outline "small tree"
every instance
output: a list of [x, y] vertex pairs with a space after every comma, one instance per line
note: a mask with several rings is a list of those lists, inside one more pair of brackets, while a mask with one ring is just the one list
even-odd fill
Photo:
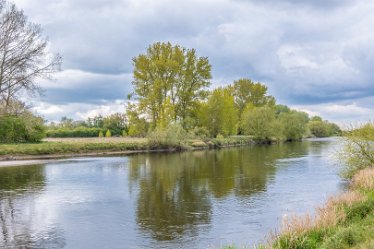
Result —
[[111, 137], [111, 131], [108, 129], [106, 132], [105, 137], [108, 137], [106, 138]]
[[102, 137], [100, 138], [104, 137], [103, 133], [100, 129], [99, 133], [99, 137]]

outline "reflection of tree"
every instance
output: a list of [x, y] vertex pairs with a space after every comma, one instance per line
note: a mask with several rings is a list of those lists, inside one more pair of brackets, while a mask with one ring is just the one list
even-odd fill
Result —
[[0, 220], [1, 224], [0, 229], [0, 247], [9, 248], [62, 248], [65, 243], [62, 235], [62, 231], [55, 228], [48, 228], [48, 230], [36, 233], [32, 230], [33, 224], [32, 214], [25, 215], [25, 211], [33, 212], [27, 204], [33, 196], [43, 190], [46, 180], [43, 166], [26, 166], [24, 167], [16, 167], [0, 168], [1, 181], [0, 182]]
[[167, 154], [136, 155], [129, 158], [130, 166], [129, 178], [132, 183], [137, 183], [140, 190], [137, 209], [137, 221], [140, 227], [151, 232], [152, 236], [159, 240], [170, 240], [186, 232], [197, 232], [197, 224], [210, 224], [211, 210], [210, 196], [212, 195], [217, 198], [223, 198], [232, 193], [238, 196], [249, 196], [254, 193], [266, 190], [267, 180], [274, 174], [276, 169], [274, 165], [276, 160], [281, 158], [302, 156], [306, 154], [308, 149], [308, 144], [299, 143], [281, 145], [248, 147]]

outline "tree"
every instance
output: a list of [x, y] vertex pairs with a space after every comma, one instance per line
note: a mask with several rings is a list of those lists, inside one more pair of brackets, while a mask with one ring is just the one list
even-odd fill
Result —
[[274, 137], [276, 133], [274, 128], [275, 124], [275, 114], [274, 109], [266, 106], [262, 107], [253, 107], [250, 105], [243, 111], [242, 126], [245, 135], [252, 135], [255, 140], [266, 141], [270, 141]]
[[290, 112], [284, 112], [279, 115], [279, 121], [282, 125], [283, 130], [283, 134], [286, 140], [289, 141], [301, 140], [307, 129], [307, 125], [309, 120], [308, 115], [307, 113], [295, 111], [294, 110]]
[[202, 125], [206, 127], [210, 133], [211, 136], [215, 137], [220, 134], [224, 136], [232, 135], [236, 134], [237, 130], [238, 116], [238, 111], [235, 105], [233, 96], [228, 88], [216, 88], [211, 94], [208, 99], [207, 103], [202, 104], [201, 108], [200, 119], [202, 121]]
[[141, 118], [136, 104], [128, 103], [126, 111], [126, 115], [128, 119], [128, 135], [134, 137], [144, 137], [147, 133], [147, 124], [146, 120], [142, 117]]
[[[236, 105], [239, 111], [239, 120], [243, 119], [242, 118], [242, 114], [244, 110], [247, 105], [251, 105], [254, 107], [259, 107], [267, 105], [271, 106], [275, 106], [275, 100], [273, 96], [267, 95], [267, 87], [259, 82], [255, 83], [252, 80], [243, 78], [236, 81], [235, 80], [233, 84], [230, 88], [234, 97]], [[242, 133], [241, 128], [239, 128], [239, 133]]]
[[123, 131], [123, 130], [127, 129], [127, 120], [125, 115], [120, 113], [116, 113], [114, 114], [113, 114], [103, 118], [103, 127], [104, 129], [108, 129], [111, 131], [112, 135], [122, 135]]
[[15, 5], [4, 0], [0, 0], [0, 100], [6, 108], [11, 103], [12, 99], [16, 98], [18, 93], [25, 92], [32, 94], [40, 92], [40, 88], [36, 80], [42, 78], [51, 78], [52, 73], [56, 72], [59, 68], [61, 63], [61, 57], [58, 55], [51, 56], [47, 50], [48, 40], [42, 37], [42, 31], [39, 25], [29, 22], [28, 21], [22, 10], [18, 10]]
[[141, 111], [147, 114], [151, 121], [153, 128], [155, 128], [159, 119], [162, 117], [166, 101], [169, 101], [173, 107], [174, 111], [173, 121], [180, 121], [183, 126], [185, 120], [190, 116], [199, 101], [206, 96], [205, 88], [209, 86], [211, 77], [211, 66], [208, 61], [207, 57], [197, 57], [195, 49], [187, 49], [177, 45], [175, 47], [170, 43], [162, 43], [158, 42], [149, 46], [145, 54], [141, 54], [133, 59], [134, 71], [133, 70], [134, 79], [133, 84], [135, 88], [135, 94], [139, 102], [139, 107]]

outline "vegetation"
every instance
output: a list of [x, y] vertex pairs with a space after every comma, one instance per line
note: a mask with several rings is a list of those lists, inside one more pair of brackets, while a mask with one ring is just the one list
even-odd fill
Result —
[[345, 166], [342, 173], [343, 177], [352, 178], [353, 176], [358, 170], [363, 169], [369, 166], [374, 166], [374, 122], [370, 122], [355, 129], [345, 132], [344, 136], [345, 140], [344, 148], [341, 153], [339, 153], [340, 158]]
[[343, 175], [351, 180], [349, 190], [343, 194], [337, 197], [330, 198], [324, 206], [317, 209], [314, 215], [298, 216], [293, 216], [285, 220], [279, 234], [275, 236], [270, 246], [272, 248], [307, 248], [327, 248], [331, 249], [350, 248], [374, 248], [374, 242], [373, 236], [374, 230], [374, 152], [373, 148], [374, 134], [374, 127], [373, 123], [368, 123], [360, 127], [347, 132], [345, 137], [346, 143], [343, 153], [343, 160], [344, 164]]
[[38, 93], [40, 89], [36, 80], [43, 78], [49, 78], [52, 74], [58, 70], [61, 63], [61, 57], [58, 55], [51, 56], [47, 50], [48, 44], [47, 39], [42, 36], [42, 31], [39, 25], [29, 22], [23, 11], [18, 9], [13, 3], [4, 0], [0, 0], [0, 92], [1, 113], [9, 113], [10, 107], [17, 98], [19, 94], [27, 92], [33, 94]]
[[329, 121], [323, 121], [321, 117], [316, 116], [311, 118], [308, 124], [309, 129], [312, 135], [316, 137], [323, 137], [336, 136], [340, 136], [342, 132], [340, 128], [336, 124], [328, 122]]

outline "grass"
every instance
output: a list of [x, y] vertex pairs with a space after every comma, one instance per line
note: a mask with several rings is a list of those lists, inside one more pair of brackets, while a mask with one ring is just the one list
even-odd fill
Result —
[[[173, 145], [167, 146], [164, 145], [159, 147], [151, 146], [146, 138], [114, 137], [109, 138], [47, 138], [39, 143], [4, 144], [0, 144], [0, 158], [12, 158], [26, 156], [62, 155], [67, 154], [80, 154], [93, 153], [116, 152], [139, 150], [162, 149], [175, 149]], [[199, 140], [201, 139], [193, 139], [187, 140], [183, 149], [197, 149], [212, 148], [244, 145], [251, 143], [251, 139], [248, 137], [232, 137], [228, 138]]]
[[361, 248], [374, 248], [374, 168], [371, 167], [357, 172], [354, 176], [349, 191], [339, 196], [331, 198], [327, 201], [325, 205], [317, 209], [314, 215], [294, 216], [284, 220], [279, 234], [273, 237], [272, 241], [268, 247], [279, 249], [305, 249], [324, 248], [328, 249]]

